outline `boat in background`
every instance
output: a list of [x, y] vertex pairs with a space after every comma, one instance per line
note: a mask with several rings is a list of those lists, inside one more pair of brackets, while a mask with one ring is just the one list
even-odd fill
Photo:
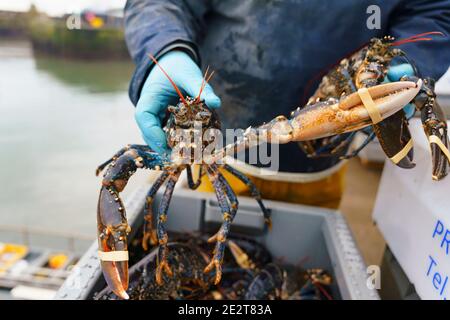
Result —
[[[18, 227], [10, 227], [0, 226], [0, 300], [20, 299], [37, 300], [53, 299], [56, 293], [67, 278], [80, 258], [81, 254], [93, 239], [81, 236], [61, 234], [49, 231]], [[1, 242], [5, 239], [13, 239], [13, 241]]]

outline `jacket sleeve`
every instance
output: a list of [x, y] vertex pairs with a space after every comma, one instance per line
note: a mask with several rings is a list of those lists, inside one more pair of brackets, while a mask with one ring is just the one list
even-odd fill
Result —
[[401, 45], [400, 47], [417, 66], [423, 77], [431, 77], [437, 80], [446, 72], [450, 65], [450, 0], [402, 0], [390, 16], [390, 25], [388, 34], [395, 36], [398, 39], [406, 38], [416, 34], [432, 31], [439, 31], [445, 34], [445, 36], [431, 36], [433, 41], [424, 41]]
[[197, 43], [203, 29], [203, 17], [206, 13], [208, 9], [208, 0], [128, 0], [125, 7], [125, 38], [129, 52], [136, 65], [136, 68], [131, 80], [129, 88], [129, 95], [133, 104], [136, 105], [139, 98], [142, 87], [149, 72], [153, 64], [148, 56], [149, 52], [157, 58], [170, 50], [177, 49], [183, 50], [189, 54], [199, 64], [200, 60], [196, 43]]

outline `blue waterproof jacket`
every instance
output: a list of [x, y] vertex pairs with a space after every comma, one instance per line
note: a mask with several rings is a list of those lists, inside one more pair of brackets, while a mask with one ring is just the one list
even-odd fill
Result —
[[[301, 105], [306, 85], [310, 79], [372, 38], [387, 35], [403, 38], [429, 31], [440, 31], [448, 35], [431, 41], [406, 44], [401, 47], [417, 65], [424, 76], [438, 78], [446, 71], [450, 64], [450, 0], [241, 0], [128, 0], [125, 9], [125, 28], [127, 45], [137, 67], [131, 81], [129, 93], [133, 104], [137, 103], [144, 82], [152, 66], [146, 53], [151, 53], [157, 57], [175, 48], [187, 51], [199, 65], [209, 65], [217, 72], [210, 83], [223, 102], [219, 112], [224, 128], [244, 128], [260, 124], [282, 114], [288, 116], [290, 111]], [[297, 172], [313, 172], [323, 170], [337, 163], [338, 159], [330, 158], [311, 160], [305, 156], [296, 143], [280, 146], [280, 171]], [[372, 15], [366, 11], [371, 4], [380, 7], [380, 29], [368, 29], [367, 19]]]

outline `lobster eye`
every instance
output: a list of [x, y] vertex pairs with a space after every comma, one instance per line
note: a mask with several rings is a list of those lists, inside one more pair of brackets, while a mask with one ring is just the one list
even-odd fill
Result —
[[179, 114], [182, 115], [186, 115], [188, 111], [186, 107], [184, 107], [184, 106], [179, 109]]
[[210, 114], [210, 113], [205, 111], [201, 111], [196, 114], [195, 118], [197, 121], [201, 121], [204, 122], [209, 120], [211, 115]]

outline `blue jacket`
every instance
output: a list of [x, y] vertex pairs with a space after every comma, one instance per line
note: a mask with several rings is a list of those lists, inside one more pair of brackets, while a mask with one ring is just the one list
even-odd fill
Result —
[[[131, 80], [129, 93], [133, 104], [137, 103], [143, 83], [152, 66], [146, 54], [151, 53], [157, 57], [174, 48], [185, 50], [200, 64], [209, 65], [217, 71], [211, 82], [215, 92], [222, 98], [221, 118], [224, 128], [244, 128], [267, 121], [280, 114], [287, 115], [302, 103], [306, 83], [316, 75], [372, 38], [387, 35], [403, 38], [429, 31], [441, 31], [450, 36], [450, 0], [341, 0], [337, 1], [325, 0], [128, 0], [125, 9], [125, 28], [127, 45], [137, 68]], [[439, 78], [450, 65], [450, 37], [438, 37], [433, 41], [408, 44], [401, 47], [418, 66], [423, 75]], [[339, 161], [333, 158], [314, 160], [307, 159], [296, 143], [281, 146], [280, 171], [308, 172], [324, 170]], [[381, 15], [381, 29], [369, 30], [366, 23], [370, 14], [366, 13], [369, 5], [379, 5]]]

